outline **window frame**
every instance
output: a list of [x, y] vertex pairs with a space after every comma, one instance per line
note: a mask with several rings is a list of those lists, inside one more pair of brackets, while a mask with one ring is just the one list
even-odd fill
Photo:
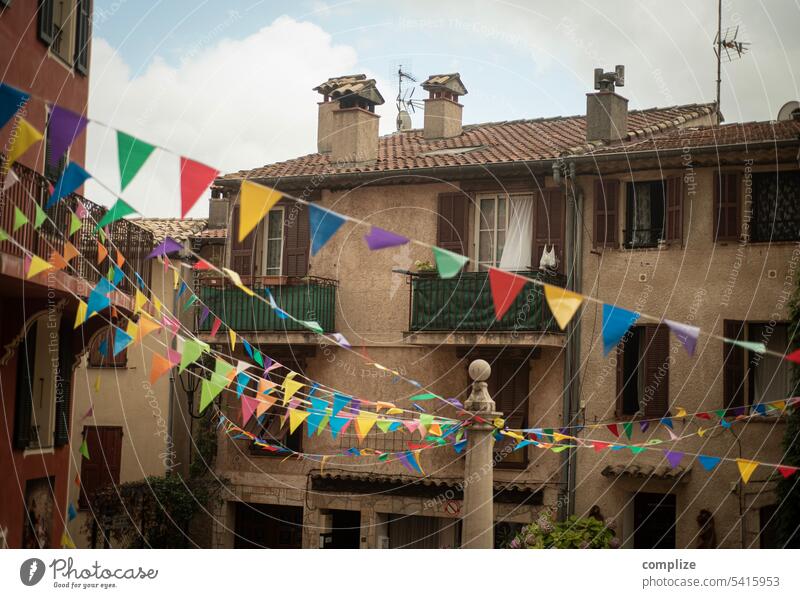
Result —
[[[127, 348], [123, 349], [116, 357], [113, 354], [114, 330], [116, 325], [110, 324], [99, 331], [90, 341], [87, 353], [87, 368], [92, 369], [127, 369]], [[109, 354], [103, 357], [99, 352], [99, 346], [104, 338], [107, 340], [107, 347]]]
[[[670, 416], [671, 403], [670, 388], [670, 371], [671, 335], [667, 326], [663, 324], [638, 324], [631, 327], [622, 338], [617, 347], [617, 374], [615, 408], [615, 416], [622, 420], [651, 420]], [[641, 335], [637, 340], [636, 373], [635, 388], [636, 386], [637, 410], [632, 413], [625, 411], [625, 393], [631, 378], [625, 376], [625, 348], [631, 334]], [[661, 371], [662, 378], [655, 387], [649, 401], [642, 402], [648, 396], [647, 389], [651, 386], [650, 377], [654, 371]], [[663, 359], [658, 361], [659, 354], [649, 355], [649, 351], [658, 351], [658, 341], [665, 343]], [[659, 409], [658, 392], [665, 392], [663, 412]]]
[[[766, 208], [768, 214], [772, 203], [777, 197], [768, 198], [772, 201], [767, 206], [763, 206], [761, 201], [757, 201], [757, 196], [756, 183], [758, 179], [767, 179], [765, 178], [777, 179], [779, 185], [782, 177], [795, 177], [800, 178], [800, 169], [788, 169], [783, 171], [779, 169], [754, 172], [750, 174], [750, 180], [751, 188], [750, 192], [752, 205], [752, 219], [749, 228], [749, 240], [754, 243], [795, 243], [800, 241], [800, 226], [796, 230], [796, 234], [791, 238], [774, 238], [775, 232], [775, 220], [769, 221], [770, 225], [770, 235], [766, 238], [762, 238], [758, 235], [759, 219], [759, 210]], [[778, 186], [775, 193], [780, 194], [780, 187]], [[793, 222], [800, 224], [800, 217]], [[800, 188], [800, 180], [796, 183]]]
[[[271, 276], [279, 277], [283, 275], [284, 246], [286, 238], [284, 227], [285, 221], [285, 209], [282, 205], [270, 209], [266, 216], [263, 229], [261, 260], [261, 275], [266, 277]], [[278, 273], [269, 273], [268, 261], [269, 255], [269, 245], [270, 241], [276, 241], [280, 240], [279, 246], [280, 250], [278, 264]], [[279, 223], [280, 237], [269, 238], [269, 218], [274, 213], [280, 215]]]
[[[667, 241], [667, 178], [659, 179], [635, 180], [626, 181], [625, 188], [625, 227], [623, 231], [623, 247], [628, 250], [643, 249], [654, 249], [664, 245]], [[633, 212], [636, 205], [636, 187], [640, 185], [650, 185], [651, 191], [660, 187], [661, 203], [661, 227], [659, 235], [655, 242], [651, 238], [648, 242], [640, 244], [634, 244], [632, 237], [633, 233], [642, 231], [650, 233], [652, 238], [653, 231], [659, 230], [652, 228], [653, 213], [652, 208], [653, 203], [651, 195], [651, 204], [650, 229], [632, 229]]]

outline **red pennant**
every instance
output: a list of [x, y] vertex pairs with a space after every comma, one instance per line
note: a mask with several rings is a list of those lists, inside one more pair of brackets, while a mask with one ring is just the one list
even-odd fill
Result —
[[219, 171], [203, 164], [181, 156], [180, 161], [181, 210], [181, 214], [183, 219], [200, 197], [218, 175]]
[[711, 418], [710, 414], [705, 412], [701, 413], [697, 413], [696, 416], [696, 417], [701, 419], [710, 420]]
[[610, 446], [610, 444], [605, 442], [593, 441], [593, 444], [592, 444], [594, 451], [598, 453]]
[[619, 433], [617, 424], [611, 424], [607, 425], [607, 427], [611, 432], [614, 436], [619, 437]]
[[778, 466], [777, 469], [781, 474], [784, 478], [788, 478], [793, 474], [798, 471], [799, 468], [795, 467], [785, 466]]
[[785, 356], [785, 359], [793, 362], [796, 363], [800, 364], [800, 349], [798, 349], [789, 354]]
[[512, 305], [518, 294], [521, 292], [527, 281], [525, 278], [494, 268], [489, 268], [489, 278], [496, 317], [499, 321]]
[[193, 267], [195, 270], [202, 271], [210, 270], [212, 266], [205, 260], [201, 258], [198, 261]]
[[217, 333], [220, 327], [222, 322], [221, 322], [220, 318], [216, 317], [213, 323], [211, 328], [210, 333], [211, 336], [215, 336]]

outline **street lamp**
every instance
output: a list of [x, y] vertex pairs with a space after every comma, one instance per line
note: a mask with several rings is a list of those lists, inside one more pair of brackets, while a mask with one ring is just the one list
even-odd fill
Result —
[[187, 412], [192, 419], [199, 419], [204, 416], [201, 414], [196, 414], [193, 412], [194, 404], [194, 399], [195, 393], [199, 387], [201, 382], [201, 376], [202, 366], [196, 362], [188, 365], [182, 374], [178, 374], [178, 380], [183, 391], [186, 395], [187, 403]]

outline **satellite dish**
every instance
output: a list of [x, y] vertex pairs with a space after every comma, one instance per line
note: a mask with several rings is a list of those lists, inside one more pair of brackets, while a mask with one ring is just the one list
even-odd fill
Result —
[[782, 106], [779, 111], [777, 117], [777, 121], [785, 121], [794, 119], [794, 113], [800, 111], [800, 102], [796, 101], [789, 101]]
[[398, 131], [410, 130], [412, 127], [412, 121], [408, 111], [404, 110], [400, 110], [398, 113], [396, 122]]

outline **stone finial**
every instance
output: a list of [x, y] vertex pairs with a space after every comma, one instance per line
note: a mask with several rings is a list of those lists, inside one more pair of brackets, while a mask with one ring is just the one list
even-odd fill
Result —
[[491, 374], [491, 367], [489, 363], [482, 359], [478, 359], [471, 362], [468, 372], [471, 379], [473, 380], [471, 393], [465, 404], [466, 409], [473, 412], [482, 412], [491, 413], [495, 411], [495, 403], [489, 394], [486, 380], [488, 380]]

